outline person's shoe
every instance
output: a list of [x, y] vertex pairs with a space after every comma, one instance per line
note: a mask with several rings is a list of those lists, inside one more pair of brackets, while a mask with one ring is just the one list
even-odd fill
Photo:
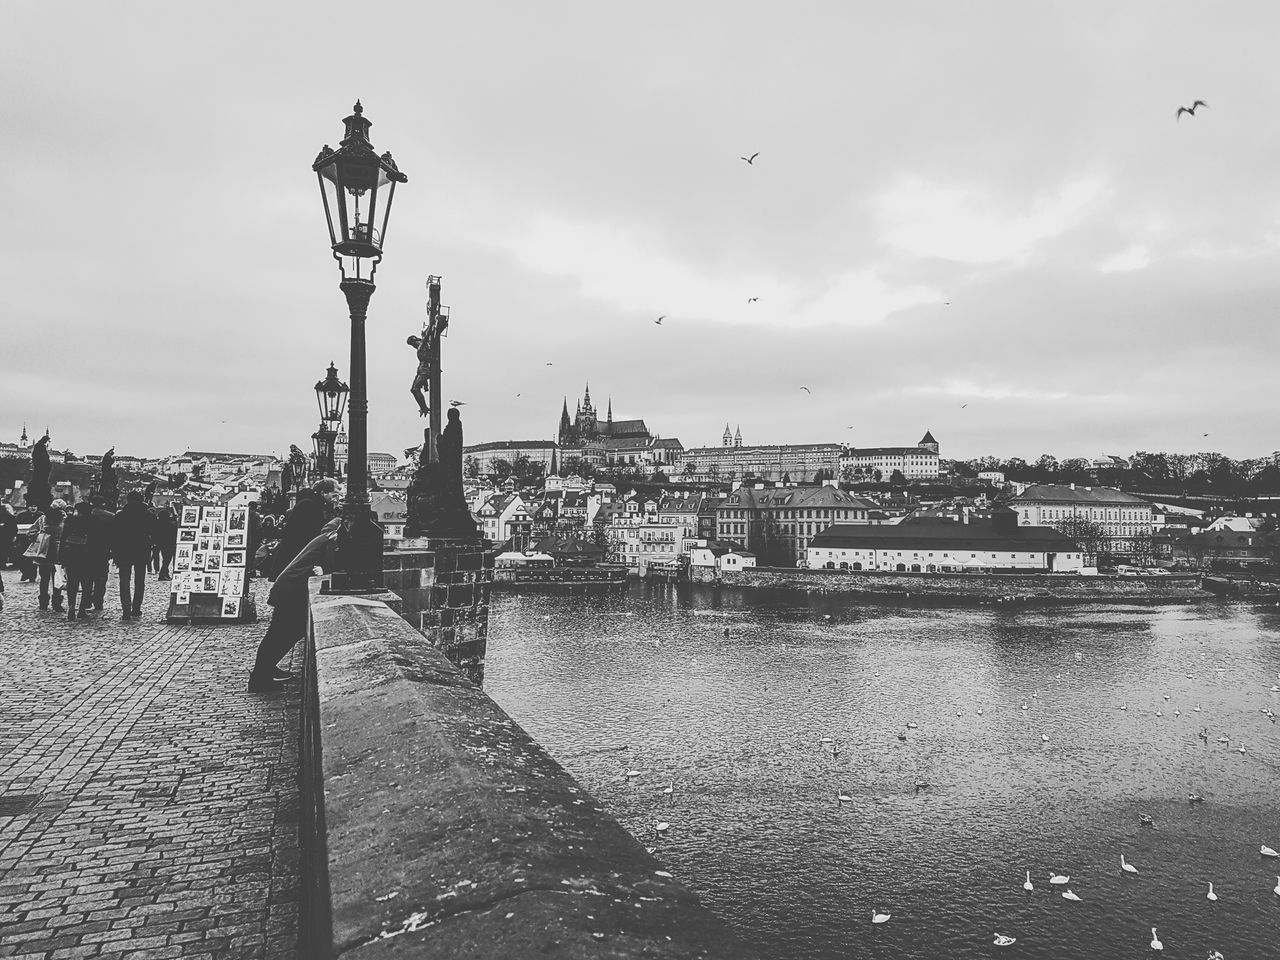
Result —
[[122, 612], [121, 620], [127, 620], [131, 619], [133, 615], [127, 610]]
[[53, 612], [60, 613], [65, 612], [65, 607], [61, 604], [57, 604], [52, 607]]
[[284, 683], [270, 676], [251, 673], [249, 678], [248, 687], [248, 692], [255, 693], [269, 693], [282, 691], [285, 687]]
[[67, 611], [67, 618], [69, 621], [73, 621], [77, 619], [76, 609], [73, 607]]
[[101, 613], [105, 607], [103, 603], [93, 603], [93, 609], [97, 612]]
[[133, 619], [140, 619], [142, 615], [141, 608], [134, 608], [131, 612]]

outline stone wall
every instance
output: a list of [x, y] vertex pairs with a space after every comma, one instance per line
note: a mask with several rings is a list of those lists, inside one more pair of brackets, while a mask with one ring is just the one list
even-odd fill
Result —
[[719, 572], [715, 581], [729, 587], [796, 589], [807, 593], [840, 594], [959, 603], [977, 603], [1013, 600], [1045, 604], [1091, 602], [1177, 603], [1208, 598], [1194, 576], [1135, 577], [1011, 574], [878, 573], [757, 567], [735, 572]]
[[492, 553], [479, 542], [422, 539], [404, 542], [394, 550], [384, 553], [384, 580], [386, 587], [402, 599], [400, 614], [476, 684], [482, 683], [487, 636], [488, 610], [494, 570]]
[[310, 824], [304, 835], [305, 897], [300, 955], [310, 960], [358, 960], [452, 958], [691, 958], [749, 960], [756, 955], [715, 918], [507, 715], [387, 605], [365, 597], [312, 595], [312, 629], [308, 638], [301, 781]]

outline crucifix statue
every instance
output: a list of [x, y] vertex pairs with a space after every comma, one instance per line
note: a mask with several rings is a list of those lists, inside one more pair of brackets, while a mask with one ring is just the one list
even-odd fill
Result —
[[448, 308], [440, 305], [440, 277], [431, 275], [428, 279], [428, 319], [421, 336], [410, 336], [406, 342], [417, 351], [418, 368], [410, 391], [418, 404], [420, 416], [428, 417], [417, 469], [409, 489], [405, 536], [470, 539], [477, 537], [477, 530], [462, 488], [462, 428], [460, 415], [456, 406], [449, 410], [449, 424], [441, 431], [441, 337], [446, 333], [449, 320]]

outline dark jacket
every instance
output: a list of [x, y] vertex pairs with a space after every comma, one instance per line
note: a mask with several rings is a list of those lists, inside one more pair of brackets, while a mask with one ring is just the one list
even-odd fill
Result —
[[326, 572], [332, 572], [335, 556], [336, 522], [307, 543], [277, 576], [268, 596], [268, 602], [273, 605], [285, 596], [306, 592], [315, 567], [319, 567]]
[[59, 560], [67, 568], [84, 568], [95, 564], [102, 554], [105, 532], [91, 512], [87, 515], [83, 515], [77, 511], [73, 511], [63, 523], [61, 550]]
[[128, 503], [115, 516], [111, 522], [111, 548], [112, 558], [120, 565], [129, 563], [145, 565], [149, 559], [155, 520], [154, 516], [146, 506], [140, 503]]
[[287, 514], [284, 523], [284, 532], [273, 556], [273, 579], [278, 577], [300, 551], [319, 534], [324, 523], [323, 506], [319, 500], [311, 497], [298, 498], [295, 505]]
[[171, 507], [166, 507], [155, 512], [154, 541], [164, 554], [170, 554], [175, 551], [178, 526], [178, 520]]

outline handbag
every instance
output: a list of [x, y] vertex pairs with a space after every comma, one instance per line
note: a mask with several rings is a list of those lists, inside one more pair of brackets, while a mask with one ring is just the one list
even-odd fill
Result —
[[39, 559], [48, 559], [52, 542], [52, 535], [45, 533], [40, 533], [33, 536], [24, 553], [24, 557]]

